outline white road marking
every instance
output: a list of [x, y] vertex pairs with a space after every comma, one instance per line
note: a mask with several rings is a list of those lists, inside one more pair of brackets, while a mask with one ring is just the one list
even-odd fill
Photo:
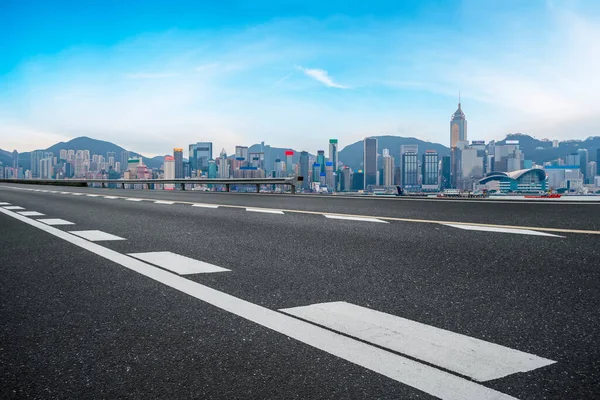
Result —
[[43, 222], [44, 223], [48, 225], [74, 225], [74, 223], [61, 219], [38, 219], [37, 221]]
[[81, 231], [69, 231], [69, 233], [79, 236], [90, 241], [107, 241], [122, 240], [126, 240], [126, 239], [98, 230], [85, 230]]
[[321, 350], [444, 400], [484, 399], [507, 400], [515, 398], [471, 381], [368, 344], [331, 331], [219, 291], [158, 268], [55, 228], [41, 224], [37, 221], [0, 208], [0, 212], [19, 220], [141, 274], [207, 303]]
[[139, 202], [143, 200], [144, 199], [138, 198], [127, 198], [126, 200], [128, 201]]
[[166, 251], [164, 252], [130, 253], [128, 255], [158, 266], [169, 270], [181, 275], [202, 273], [225, 272], [230, 270], [215, 265], [200, 261], [180, 255]]
[[192, 204], [192, 207], [210, 208], [211, 208], [215, 209], [219, 207], [218, 205], [207, 204], [197, 203], [196, 204]]
[[3, 208], [7, 209], [8, 210], [23, 210], [26, 208], [19, 206], [4, 206]]
[[471, 378], [477, 381], [486, 381], [496, 379], [520, 372], [526, 372], [555, 363], [554, 361], [485, 341], [385, 313], [344, 302], [332, 302], [279, 310], [334, 330], [415, 358]]
[[92, 197], [98, 197], [101, 195], [95, 194], [88, 194], [85, 196]]
[[331, 219], [349, 220], [354, 221], [374, 222], [383, 223], [387, 223], [389, 222], [379, 219], [375, 218], [363, 217], [350, 216], [342, 215], [336, 215], [324, 214], [325, 217]]
[[71, 194], [71, 192], [67, 192], [61, 191], [60, 194]]
[[12, 203], [4, 202], [0, 202], [0, 206], [12, 205], [10, 204]]
[[25, 216], [31, 217], [34, 216], [44, 216], [45, 214], [35, 211], [20, 211], [22, 212], [18, 212], [18, 214]]
[[538, 231], [523, 229], [505, 228], [485, 226], [473, 225], [453, 224], [449, 224], [445, 223], [441, 225], [444, 225], [464, 230], [483, 231], [488, 232], [507, 233], [527, 235], [531, 235], [553, 237], [557, 237], [564, 238], [564, 236], [556, 235]]
[[116, 199], [120, 197], [114, 196], [104, 196], [105, 199]]
[[153, 204], [164, 204], [171, 205], [175, 203], [172, 201], [166, 201], [158, 200], [153, 202], [155, 203]]
[[80, 196], [84, 194], [85, 193], [76, 192], [72, 192], [71, 194], [76, 196]]
[[284, 214], [284, 212], [280, 210], [273, 209], [269, 209], [251, 208], [246, 208], [246, 211], [251, 212], [267, 213], [272, 214]]

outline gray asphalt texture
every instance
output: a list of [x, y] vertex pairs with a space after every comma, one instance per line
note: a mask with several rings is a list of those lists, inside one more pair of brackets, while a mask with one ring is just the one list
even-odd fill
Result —
[[[99, 244], [122, 253], [168, 251], [228, 268], [231, 272], [185, 276], [210, 287], [272, 309], [300, 306], [329, 301], [346, 301], [558, 361], [550, 366], [483, 383], [487, 386], [521, 399], [595, 399], [600, 392], [600, 290], [600, 235], [566, 234], [561, 238], [467, 231], [440, 225], [394, 221], [388, 224], [333, 220], [317, 215], [289, 213], [282, 215], [260, 214], [234, 208], [203, 209], [183, 204], [168, 205], [46, 193], [0, 188], [0, 200], [77, 224], [59, 227], [61, 231], [96, 229], [128, 239]], [[428, 395], [206, 304], [0, 213], [0, 398], [9, 398], [287, 398], [409, 398], [427, 399]], [[65, 191], [85, 191], [128, 196], [369, 215], [538, 226], [577, 229], [599, 229], [599, 207], [592, 205], [564, 205], [345, 199], [301, 196], [275, 196], [58, 188]]]

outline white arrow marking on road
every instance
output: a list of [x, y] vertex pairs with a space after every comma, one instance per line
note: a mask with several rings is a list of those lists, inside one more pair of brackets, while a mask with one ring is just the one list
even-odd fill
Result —
[[166, 251], [164, 252], [130, 253], [128, 255], [169, 270], [181, 275], [202, 273], [225, 272], [230, 270], [215, 265], [200, 261], [180, 255]]
[[380, 223], [389, 223], [386, 221], [375, 218], [364, 217], [357, 217], [340, 215], [336, 215], [324, 214], [326, 218], [333, 219], [347, 220], [356, 221], [375, 222]]
[[484, 399], [491, 400], [515, 400], [516, 398], [452, 374], [407, 358], [315, 325], [219, 291], [169, 272], [55, 228], [41, 224], [34, 220], [0, 208], [0, 213], [3, 213], [107, 259], [214, 306], [338, 357], [444, 400]]
[[98, 230], [84, 230], [82, 231], [69, 231], [69, 233], [73, 234], [88, 240], [93, 241], [105, 241], [122, 240], [126, 240], [126, 239]]
[[482, 226], [474, 225], [453, 224], [449, 224], [441, 224], [444, 225], [464, 230], [481, 231], [490, 232], [518, 234], [539, 236], [556, 237], [564, 238], [564, 236], [556, 235], [538, 231], [522, 229], [504, 228]]
[[396, 316], [344, 302], [331, 302], [279, 310], [334, 330], [415, 358], [471, 378], [477, 381], [486, 381], [496, 379], [519, 372], [525, 372], [556, 363], [554, 361], [485, 341]]

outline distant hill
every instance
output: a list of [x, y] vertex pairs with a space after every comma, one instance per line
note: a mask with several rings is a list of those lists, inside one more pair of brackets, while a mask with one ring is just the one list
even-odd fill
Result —
[[505, 144], [506, 140], [518, 140], [521, 151], [525, 154], [525, 159], [532, 160], [536, 163], [541, 164], [548, 161], [553, 161], [560, 157], [564, 159], [569, 153], [576, 153], [578, 149], [588, 149], [588, 161], [596, 161], [597, 148], [600, 148], [600, 136], [590, 137], [583, 141], [579, 140], [572, 140], [559, 142], [559, 147], [552, 147], [552, 141], [544, 141], [536, 139], [528, 135], [519, 133], [507, 135], [505, 139], [496, 143], [499, 144]]
[[[400, 166], [401, 156], [401, 145], [411, 145], [415, 144], [419, 146], [418, 149], [420, 155], [427, 150], [434, 150], [438, 152], [440, 158], [450, 153], [450, 149], [438, 143], [433, 143], [424, 141], [414, 138], [410, 138], [395, 136], [374, 136], [378, 141], [378, 153], [381, 154], [382, 150], [386, 148], [390, 150], [390, 155], [394, 157], [395, 166]], [[342, 149], [339, 153], [339, 158], [342, 163], [353, 169], [362, 169], [363, 157], [363, 141], [361, 140], [347, 146]]]
[[[46, 149], [37, 149], [44, 151], [52, 152], [55, 156], [59, 156], [60, 150], [89, 150], [91, 154], [97, 154], [105, 156], [109, 152], [115, 152], [117, 160], [120, 160], [120, 153], [126, 149], [113, 143], [82, 136], [73, 139], [67, 142], [60, 142], [53, 145]], [[145, 164], [150, 168], [160, 168], [164, 160], [164, 156], [159, 156], [152, 158], [147, 158], [142, 155]], [[26, 170], [31, 168], [30, 163], [30, 152], [19, 153], [19, 165]], [[0, 161], [6, 165], [12, 164], [12, 154], [0, 149]], [[139, 153], [130, 151], [130, 156], [141, 156]], [[8, 154], [7, 158], [4, 153]]]

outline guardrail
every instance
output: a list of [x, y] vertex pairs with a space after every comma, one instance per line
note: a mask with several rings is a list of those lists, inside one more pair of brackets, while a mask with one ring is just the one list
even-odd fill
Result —
[[250, 178], [228, 179], [141, 179], [137, 180], [129, 179], [66, 179], [62, 180], [46, 179], [0, 179], [0, 182], [30, 184], [64, 186], [75, 186], [84, 187], [99, 183], [104, 189], [108, 184], [119, 185], [125, 190], [125, 185], [145, 185], [145, 189], [150, 189], [150, 185], [161, 184], [173, 184], [180, 185], [182, 190], [186, 190], [186, 185], [195, 185], [199, 184], [206, 185], [225, 185], [226, 191], [229, 192], [231, 186], [246, 185], [255, 185], [258, 193], [262, 185], [277, 185], [290, 186], [291, 193], [295, 194], [297, 182], [302, 181], [302, 177], [295, 177], [293, 178]]

